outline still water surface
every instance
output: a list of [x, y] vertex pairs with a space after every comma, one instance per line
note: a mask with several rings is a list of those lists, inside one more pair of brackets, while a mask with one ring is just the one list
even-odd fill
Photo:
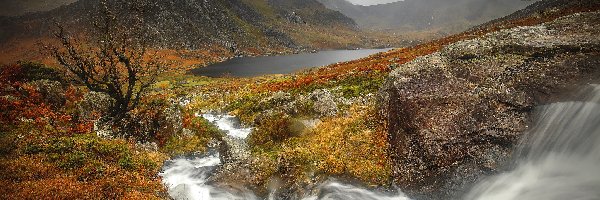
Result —
[[287, 74], [300, 71], [304, 69], [332, 64], [339, 62], [349, 61], [365, 57], [377, 53], [387, 51], [392, 49], [363, 49], [361, 50], [338, 50], [322, 51], [315, 53], [308, 53], [289, 55], [257, 57], [240, 57], [231, 59], [227, 61], [200, 68], [194, 69], [190, 72], [195, 75], [214, 77], [230, 76], [237, 77], [250, 77], [271, 74]]

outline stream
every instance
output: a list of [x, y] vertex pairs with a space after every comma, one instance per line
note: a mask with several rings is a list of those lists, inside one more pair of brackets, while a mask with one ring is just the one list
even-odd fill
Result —
[[476, 186], [465, 198], [469, 200], [518, 200], [522, 199], [541, 200], [596, 200], [600, 199], [600, 85], [592, 85], [581, 91], [579, 97], [571, 101], [555, 103], [538, 108], [537, 115], [537, 120], [534, 126], [521, 143], [517, 151], [516, 160], [509, 171], [487, 180]]
[[[584, 89], [577, 99], [538, 107], [536, 113], [536, 120], [533, 126], [518, 146], [514, 160], [504, 173], [488, 178], [477, 185], [467, 192], [463, 199], [470, 200], [535, 200], [539, 199], [550, 200], [561, 200], [565, 199], [582, 200], [595, 200], [600, 199], [600, 85], [593, 85]], [[221, 164], [217, 151], [210, 151], [203, 156], [191, 158], [178, 158], [167, 162], [161, 175], [164, 183], [168, 188], [169, 194], [173, 199], [208, 200], [215, 200], [260, 199], [250, 192], [233, 192], [214, 187], [206, 183], [212, 172]], [[383, 194], [336, 181], [328, 181], [319, 187], [320, 195], [302, 198], [305, 200], [410, 200], [400, 192], [394, 195]], [[210, 121], [226, 133], [230, 139], [225, 141], [243, 141], [251, 133], [252, 128], [241, 128], [234, 116], [226, 115], [205, 114], [200, 116]], [[243, 151], [243, 146], [238, 150]]]
[[[163, 177], [163, 183], [167, 186], [169, 195], [174, 199], [179, 200], [249, 200], [260, 199], [250, 192], [238, 192], [230, 191], [211, 186], [207, 181], [210, 177], [213, 171], [222, 163], [216, 150], [209, 150], [205, 155], [197, 157], [182, 157], [167, 161], [160, 176]], [[328, 181], [322, 185], [320, 189], [321, 193], [317, 196], [306, 197], [302, 200], [409, 200], [404, 194], [400, 193], [393, 195], [384, 194], [372, 191], [346, 184], [333, 181]], [[242, 128], [236, 117], [230, 115], [210, 114], [196, 115], [205, 118], [227, 134], [226, 143], [235, 143], [247, 138], [252, 129], [250, 128]], [[244, 144], [229, 145], [240, 148], [231, 151], [243, 151]]]

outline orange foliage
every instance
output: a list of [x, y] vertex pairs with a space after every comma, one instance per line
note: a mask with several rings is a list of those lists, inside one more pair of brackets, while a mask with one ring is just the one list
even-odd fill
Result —
[[[0, 88], [4, 88], [0, 93], [0, 123], [6, 125], [13, 125], [23, 120], [33, 120], [38, 126], [53, 125], [57, 129], [66, 131], [70, 133], [85, 133], [90, 131], [92, 127], [91, 122], [82, 122], [75, 119], [68, 113], [62, 112], [59, 108], [55, 108], [48, 102], [44, 98], [37, 88], [29, 84], [25, 84], [20, 81], [23, 77], [21, 65], [14, 65], [0, 66]], [[81, 100], [83, 93], [71, 85], [65, 92], [66, 101], [64, 107], [71, 108], [75, 106], [75, 102]]]
[[563, 16], [581, 12], [588, 12], [600, 10], [600, 7], [574, 7], [545, 15], [544, 17], [529, 17], [508, 21], [502, 21], [491, 24], [485, 27], [465, 32], [415, 46], [406, 48], [395, 49], [391, 51], [376, 54], [369, 57], [347, 62], [334, 64], [296, 75], [293, 79], [261, 85], [257, 85], [253, 88], [259, 91], [277, 91], [302, 88], [315, 84], [321, 84], [333, 81], [337, 81], [357, 76], [362, 76], [367, 75], [373, 72], [390, 72], [390, 64], [403, 64], [409, 62], [418, 57], [427, 55], [438, 51], [445, 46], [459, 41], [471, 39], [496, 31], [521, 26], [529, 26], [543, 23], [551, 21]]
[[[157, 165], [139, 158], [145, 156], [130, 150], [132, 146], [125, 142], [102, 140], [89, 133], [92, 129], [92, 123], [88, 121], [80, 121], [77, 117], [76, 111], [78, 103], [83, 97], [84, 91], [73, 86], [64, 87], [64, 94], [58, 94], [66, 100], [59, 105], [48, 102], [48, 98], [31, 83], [22, 82], [26, 75], [21, 65], [0, 66], [0, 153], [0, 199], [159, 199], [164, 196], [164, 188], [156, 174], [158, 173]], [[103, 152], [110, 154], [105, 156]]]

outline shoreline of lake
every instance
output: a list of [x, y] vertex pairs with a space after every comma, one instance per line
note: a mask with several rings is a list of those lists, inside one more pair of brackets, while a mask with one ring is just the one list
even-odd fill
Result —
[[370, 49], [348, 50], [329, 50], [312, 53], [304, 53], [283, 55], [248, 57], [235, 57], [225, 61], [190, 70], [189, 73], [199, 76], [216, 77], [254, 77], [263, 75], [278, 74], [288, 74], [311, 68], [325, 66], [337, 63], [350, 61], [366, 57], [375, 54], [388, 51], [394, 48], [387, 48], [383, 49]]

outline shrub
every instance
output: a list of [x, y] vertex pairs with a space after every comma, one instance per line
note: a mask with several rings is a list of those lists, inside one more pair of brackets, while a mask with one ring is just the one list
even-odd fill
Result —
[[174, 156], [192, 152], [202, 152], [206, 150], [207, 145], [212, 138], [219, 139], [223, 136], [221, 131], [215, 126], [211, 123], [205, 119], [200, 117], [196, 117], [193, 112], [185, 112], [183, 119], [183, 127], [185, 128], [181, 133], [168, 137], [164, 143], [162, 150], [164, 152]]
[[22, 68], [22, 72], [23, 76], [21, 80], [22, 81], [28, 82], [40, 80], [47, 80], [59, 82], [64, 84], [68, 83], [67, 79], [62, 75], [63, 73], [57, 70], [58, 69], [51, 68], [45, 65], [40, 63], [30, 62], [20, 62], [19, 64]]
[[257, 148], [268, 149], [281, 142], [289, 138], [295, 136], [290, 129], [290, 127], [292, 124], [291, 117], [283, 113], [275, 113], [264, 118], [260, 120], [257, 124], [256, 128], [253, 130], [248, 139], [250, 146]]

